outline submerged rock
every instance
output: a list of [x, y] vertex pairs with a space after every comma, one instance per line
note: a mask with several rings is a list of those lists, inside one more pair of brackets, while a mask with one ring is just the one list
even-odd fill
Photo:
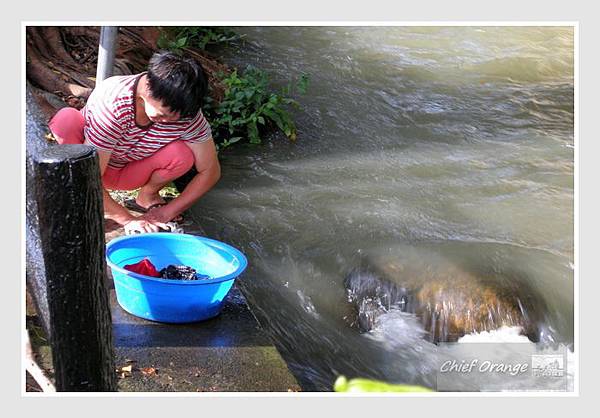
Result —
[[416, 315], [427, 332], [426, 338], [433, 342], [454, 342], [467, 334], [494, 330], [505, 326], [520, 327], [525, 335], [534, 342], [539, 340], [539, 330], [543, 308], [543, 303], [523, 280], [492, 275], [480, 275], [462, 268], [437, 254], [420, 251], [395, 256], [388, 254], [366, 257], [361, 267], [356, 268], [349, 273], [344, 282], [350, 303], [355, 307], [357, 323], [362, 332], [371, 331], [381, 315], [395, 309]]

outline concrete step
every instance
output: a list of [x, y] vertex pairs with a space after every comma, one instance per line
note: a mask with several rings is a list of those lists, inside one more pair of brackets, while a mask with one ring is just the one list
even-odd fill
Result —
[[125, 312], [118, 304], [113, 290], [111, 294], [111, 303], [113, 323], [113, 334], [117, 367], [132, 365], [132, 373], [119, 379], [119, 390], [140, 392], [163, 391], [231, 391], [242, 392], [275, 391], [284, 392], [301, 390], [276, 349], [250, 312], [242, 294], [234, 286], [228, 295], [220, 315], [207, 321], [189, 324], [162, 324], [138, 318]]
[[[119, 381], [119, 391], [151, 392], [156, 391], [236, 391], [241, 392], [274, 391], [282, 392], [299, 391], [300, 387], [281, 356], [251, 312], [241, 291], [234, 285], [224, 301], [223, 309], [219, 316], [203, 322], [188, 324], [164, 324], [141, 319], [126, 312], [118, 305], [111, 276], [109, 278], [110, 297], [113, 325], [113, 334], [117, 368], [131, 365], [132, 372], [121, 374]], [[206, 235], [198, 223], [186, 212], [185, 221], [181, 225], [186, 233], [197, 235]], [[123, 234], [123, 229], [114, 224], [106, 223], [106, 242]]]

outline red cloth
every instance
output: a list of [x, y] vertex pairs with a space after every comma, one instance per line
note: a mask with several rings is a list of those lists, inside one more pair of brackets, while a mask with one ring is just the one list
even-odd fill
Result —
[[145, 258], [143, 260], [137, 263], [124, 266], [124, 269], [140, 274], [153, 277], [160, 277], [160, 275], [153, 264], [151, 263], [149, 259]]

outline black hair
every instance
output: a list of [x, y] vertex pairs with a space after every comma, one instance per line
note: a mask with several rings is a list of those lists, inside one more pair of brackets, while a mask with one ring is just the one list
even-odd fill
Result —
[[160, 101], [174, 112], [178, 112], [182, 118], [189, 118], [195, 116], [200, 109], [208, 90], [207, 77], [201, 65], [191, 57], [167, 51], [159, 51], [152, 56], [149, 62], [147, 76], [151, 96]]

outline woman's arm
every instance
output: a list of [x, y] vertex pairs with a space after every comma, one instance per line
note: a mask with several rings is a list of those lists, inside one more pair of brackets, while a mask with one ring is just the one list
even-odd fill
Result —
[[149, 221], [167, 222], [182, 213], [189, 208], [202, 196], [215, 185], [220, 178], [221, 172], [214, 142], [211, 137], [208, 141], [197, 143], [185, 143], [192, 151], [195, 161], [195, 167], [198, 172], [178, 197], [169, 202], [167, 205], [151, 210], [142, 217]]

